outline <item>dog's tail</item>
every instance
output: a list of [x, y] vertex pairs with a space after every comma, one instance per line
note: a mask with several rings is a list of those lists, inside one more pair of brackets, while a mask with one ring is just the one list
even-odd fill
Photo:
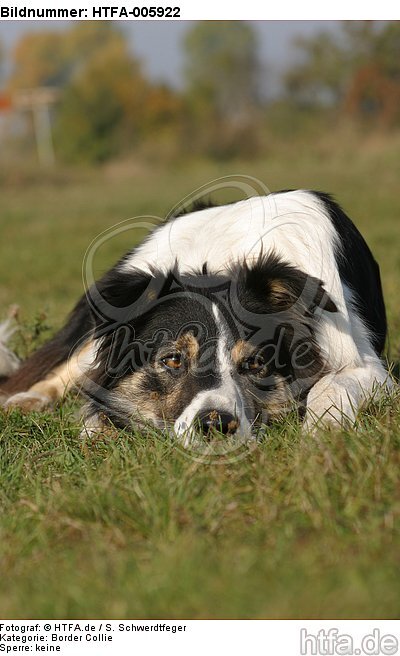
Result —
[[1, 323], [0, 324], [0, 381], [6, 379], [16, 371], [20, 367], [20, 362], [16, 355], [6, 346], [11, 336], [15, 330], [11, 323], [11, 319], [8, 319]]
[[84, 295], [72, 311], [65, 325], [47, 342], [21, 364], [14, 354], [7, 348], [6, 343], [9, 329], [6, 321], [3, 325], [3, 342], [0, 332], [0, 394], [8, 396], [20, 392], [26, 391], [33, 385], [44, 378], [55, 368], [66, 361], [75, 349], [79, 345], [89, 337], [93, 324], [91, 313], [85, 295]]

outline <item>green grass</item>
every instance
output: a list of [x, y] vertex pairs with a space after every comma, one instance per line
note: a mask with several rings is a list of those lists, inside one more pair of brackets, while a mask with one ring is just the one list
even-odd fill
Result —
[[[79, 439], [78, 400], [70, 398], [50, 414], [0, 414], [0, 616], [17, 618], [164, 617], [205, 618], [310, 618], [314, 617], [397, 618], [400, 612], [399, 566], [400, 562], [400, 413], [397, 399], [370, 406], [361, 416], [356, 431], [325, 431], [312, 438], [301, 434], [295, 418], [269, 428], [264, 440], [239, 458], [203, 458], [200, 462], [152, 431], [140, 435], [116, 434], [86, 444]], [[100, 172], [53, 173], [49, 176], [3, 173], [1, 225], [0, 308], [16, 302], [21, 306], [21, 332], [15, 341], [20, 353], [27, 353], [58, 326], [82, 290], [81, 267], [85, 250], [96, 234], [129, 217], [142, 214], [164, 214], [194, 188], [220, 176], [235, 173], [253, 175], [273, 189], [304, 186], [332, 191], [360, 226], [381, 265], [390, 325], [391, 359], [398, 360], [400, 352], [400, 200], [397, 170], [399, 139], [329, 152], [323, 143], [312, 149], [287, 147], [255, 162], [173, 164], [169, 166], [130, 165], [110, 167]], [[97, 264], [99, 271], [110, 265], [129, 245], [120, 238], [107, 243]], [[41, 332], [43, 311], [50, 328]]]

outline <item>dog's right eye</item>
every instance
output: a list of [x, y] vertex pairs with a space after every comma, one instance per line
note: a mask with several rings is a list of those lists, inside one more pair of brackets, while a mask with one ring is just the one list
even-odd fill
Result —
[[182, 364], [182, 357], [180, 353], [176, 352], [171, 354], [170, 354], [162, 358], [161, 361], [165, 368], [169, 369], [170, 370], [177, 370], [181, 368]]

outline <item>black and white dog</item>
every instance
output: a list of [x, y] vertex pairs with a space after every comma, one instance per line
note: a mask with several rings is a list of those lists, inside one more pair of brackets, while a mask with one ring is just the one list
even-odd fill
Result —
[[64, 327], [3, 382], [6, 407], [18, 406], [26, 410], [42, 408], [61, 397], [70, 386], [79, 386], [88, 399], [85, 417], [86, 431], [101, 431], [105, 421], [121, 427], [150, 422], [187, 442], [199, 430], [209, 435], [213, 430], [242, 437], [254, 435], [258, 426], [279, 417], [295, 405], [309, 428], [321, 423], [353, 422], [363, 402], [392, 384], [380, 357], [384, 349], [387, 325], [378, 266], [361, 235], [339, 206], [326, 194], [301, 190], [275, 193], [222, 206], [204, 208], [178, 216], [155, 230], [141, 245], [128, 253], [81, 298]]

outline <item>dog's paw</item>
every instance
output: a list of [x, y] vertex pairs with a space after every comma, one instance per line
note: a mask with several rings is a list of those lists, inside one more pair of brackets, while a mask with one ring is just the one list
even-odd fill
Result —
[[354, 412], [349, 408], [346, 412], [332, 404], [330, 406], [326, 406], [316, 409], [307, 409], [303, 424], [303, 432], [314, 434], [320, 429], [338, 429], [352, 426], [354, 424], [355, 418]]
[[359, 409], [362, 404], [362, 396], [354, 394], [351, 396], [347, 390], [343, 386], [333, 383], [328, 386], [322, 386], [317, 383], [310, 391], [308, 396], [306, 412], [303, 426], [305, 431], [313, 433], [322, 428], [340, 428], [353, 426]]
[[11, 410], [18, 407], [22, 412], [27, 413], [34, 411], [40, 411], [45, 409], [52, 403], [52, 399], [45, 395], [32, 391], [23, 392], [17, 393], [7, 399], [3, 404], [4, 409]]

